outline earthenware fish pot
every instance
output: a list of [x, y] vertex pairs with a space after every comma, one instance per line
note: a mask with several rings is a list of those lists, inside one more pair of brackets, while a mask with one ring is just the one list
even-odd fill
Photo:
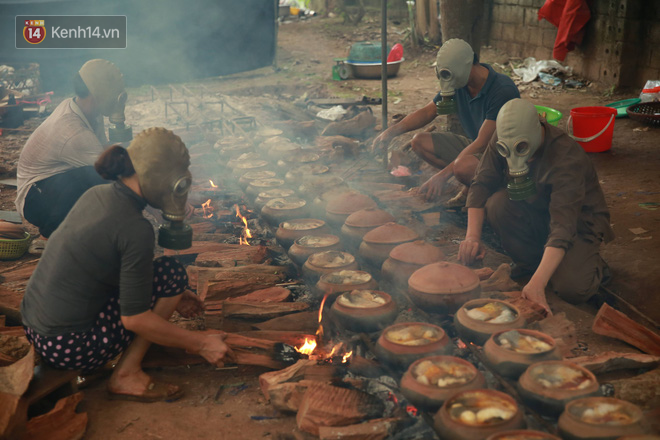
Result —
[[262, 160], [249, 160], [247, 161], [240, 161], [232, 168], [232, 172], [234, 176], [239, 178], [248, 172], [253, 171], [262, 171], [267, 170], [269, 166], [269, 162]]
[[240, 187], [244, 190], [248, 187], [251, 182], [259, 180], [267, 179], [271, 179], [276, 177], [276, 173], [274, 171], [266, 170], [261, 170], [257, 171], [251, 171], [247, 172], [240, 177], [238, 181]]
[[294, 219], [280, 223], [276, 232], [275, 236], [279, 244], [286, 249], [290, 248], [297, 239], [307, 235], [329, 234], [330, 230], [324, 221], [319, 219], [305, 218], [303, 219]]
[[[434, 412], [438, 411], [444, 402], [455, 394], [461, 391], [484, 388], [486, 385], [484, 376], [469, 362], [457, 357], [451, 356], [431, 356], [419, 359], [412, 363], [402, 378], [400, 384], [400, 388], [402, 393], [415, 407], [424, 411]], [[469, 369], [471, 375], [466, 383], [450, 385], [442, 387], [435, 384], [426, 384], [419, 382], [416, 378], [416, 369], [422, 361], [441, 362], [448, 362], [461, 365]]]
[[476, 299], [480, 296], [481, 290], [479, 277], [470, 269], [461, 265], [442, 261], [424, 266], [413, 273], [408, 280], [408, 294], [410, 299], [419, 307], [436, 313], [451, 314], [455, 312], [465, 303], [470, 300]]
[[[637, 406], [629, 402], [609, 397], [588, 397], [568, 402], [564, 411], [559, 417], [558, 426], [561, 437], [566, 440], [614, 440], [622, 436], [648, 434], [650, 433], [641, 409]], [[618, 421], [588, 421], [584, 418], [588, 411], [594, 411], [598, 406], [612, 408], [626, 417], [617, 417]]]
[[316, 284], [323, 274], [344, 270], [358, 270], [359, 266], [354, 256], [346, 252], [335, 250], [331, 250], [311, 254], [303, 265], [302, 270], [303, 279], [310, 285]]
[[298, 154], [302, 151], [302, 147], [296, 144], [289, 142], [283, 142], [281, 143], [277, 143], [268, 148], [268, 152], [267, 155], [272, 159], [276, 161], [280, 159], [287, 160], [287, 158], [293, 157], [294, 155]]
[[297, 184], [307, 178], [315, 176], [319, 176], [325, 174], [329, 172], [328, 166], [320, 164], [292, 164], [288, 170], [285, 175], [285, 180], [287, 183], [292, 185]]
[[[329, 273], [322, 275], [312, 291], [317, 296], [321, 298], [327, 294], [329, 300], [328, 304], [334, 301], [339, 294], [356, 290], [376, 290], [378, 287], [378, 282], [367, 272], [359, 270], [343, 270]], [[344, 277], [348, 278], [361, 277], [359, 281], [338, 281], [338, 277]]]
[[[558, 417], [564, 410], [568, 402], [585, 397], [596, 397], [601, 395], [597, 379], [592, 372], [578, 365], [565, 361], [544, 361], [531, 365], [520, 377], [518, 383], [518, 391], [524, 403], [542, 415], [550, 417]], [[564, 368], [580, 373], [584, 386], [563, 388], [549, 386], [538, 379], [541, 374], [550, 374], [558, 367]]]
[[245, 191], [247, 196], [251, 199], [256, 199], [259, 193], [273, 189], [282, 188], [285, 184], [284, 180], [277, 178], [265, 178], [251, 181], [247, 187]]
[[255, 134], [254, 139], [256, 144], [261, 144], [270, 140], [273, 139], [281, 140], [282, 138], [283, 131], [280, 129], [265, 127], [258, 130]]
[[370, 291], [374, 294], [379, 296], [385, 300], [384, 304], [373, 307], [354, 307], [342, 301], [342, 297], [346, 297], [360, 291], [344, 292], [335, 301], [331, 308], [331, 312], [339, 323], [346, 329], [356, 332], [365, 332], [369, 333], [381, 330], [389, 325], [396, 319], [398, 312], [395, 304], [387, 293], [380, 291]]
[[[314, 196], [312, 202], [312, 209], [316, 216], [324, 219], [327, 217], [326, 208], [328, 203], [332, 200], [346, 193], [356, 193], [355, 191], [344, 185], [339, 185], [328, 190], [317, 196]], [[301, 193], [301, 196], [307, 199], [312, 198], [306, 193]]]
[[368, 232], [378, 227], [395, 220], [393, 216], [387, 212], [383, 210], [375, 208], [367, 208], [354, 212], [348, 216], [341, 228], [342, 237], [346, 245], [352, 249], [357, 250], [361, 242], [364, 235]]
[[369, 196], [355, 192], [349, 192], [340, 195], [328, 201], [326, 208], [326, 219], [331, 226], [339, 230], [351, 213], [367, 208], [375, 208], [377, 205]]
[[439, 248], [421, 240], [401, 244], [392, 249], [388, 257], [383, 264], [381, 272], [383, 281], [392, 284], [396, 290], [406, 292], [409, 279], [415, 271], [426, 265], [444, 260], [444, 254]]
[[226, 161], [233, 159], [245, 153], [253, 151], [253, 144], [244, 138], [231, 138], [229, 139], [224, 139], [217, 141], [214, 147], [218, 152], [219, 156]]
[[261, 211], [263, 218], [272, 226], [277, 226], [282, 222], [288, 220], [305, 217], [308, 213], [306, 200], [295, 197], [290, 197], [288, 198], [272, 199], [265, 204]]
[[[466, 343], [471, 342], [478, 345], [483, 346], [493, 333], [509, 330], [521, 328], [525, 327], [526, 321], [517, 307], [504, 301], [487, 298], [481, 298], [469, 301], [459, 308], [454, 317], [454, 323], [459, 336]], [[515, 317], [511, 322], [495, 323], [474, 319], [469, 316], [468, 311], [488, 304], [494, 303], [511, 310]]]
[[539, 431], [527, 430], [515, 430], [511, 431], [506, 431], [497, 433], [490, 436], [485, 440], [562, 440], [558, 437], [544, 432]]
[[[378, 359], [393, 368], [400, 371], [404, 371], [408, 369], [412, 363], [422, 358], [437, 355], [448, 355], [452, 353], [454, 347], [449, 338], [441, 327], [432, 324], [417, 322], [408, 322], [406, 323], [398, 323], [390, 326], [383, 330], [374, 348], [375, 353]], [[427, 327], [434, 332], [435, 336], [430, 342], [418, 345], [408, 345], [404, 343], [396, 342], [389, 337], [389, 332], [401, 330], [413, 326], [418, 326]]]
[[[348, 190], [348, 186], [344, 180], [339, 176], [327, 173], [317, 176], [310, 176], [303, 178], [302, 184], [297, 188], [302, 197], [312, 200], [334, 189], [343, 188], [347, 191]], [[332, 198], [330, 193], [325, 199], [325, 203]], [[323, 213], [325, 213], [325, 204], [323, 207]], [[340, 194], [338, 192], [335, 196]]]
[[[309, 165], [320, 164], [320, 156], [312, 151], [306, 151], [304, 150], [296, 154], [277, 161], [277, 167], [279, 171], [285, 174], [289, 171], [301, 166], [302, 165]], [[294, 182], [299, 185], [300, 181]], [[318, 174], [321, 175], [325, 173], [323, 172]], [[305, 175], [306, 178], [310, 176]]]
[[[523, 418], [523, 413], [513, 398], [508, 395], [498, 391], [487, 389], [478, 389], [459, 392], [448, 399], [434, 417], [434, 429], [440, 438], [444, 440], [482, 440], [500, 431], [526, 428]], [[513, 408], [514, 414], [508, 419], [486, 424], [480, 424], [474, 425], [465, 423], [451, 416], [453, 406], [467, 399], [472, 398], [482, 398], [489, 398], [487, 399], [501, 402], [498, 408], [504, 407]]]
[[375, 268], [380, 269], [392, 250], [398, 245], [419, 240], [419, 235], [409, 227], [392, 222], [389, 222], [370, 231], [365, 234], [359, 248], [358, 254], [370, 265]]
[[540, 340], [551, 346], [548, 350], [534, 353], [530, 352], [518, 352], [505, 348], [498, 342], [501, 335], [509, 330], [493, 333], [484, 345], [484, 354], [488, 363], [496, 372], [505, 377], [511, 379], [516, 379], [522, 375], [529, 366], [538, 362], [553, 360], [561, 360], [562, 357], [557, 348], [555, 340], [547, 334], [532, 330], [526, 329], [516, 329], [515, 331], [521, 334], [530, 336]]
[[309, 235], [309, 234], [295, 240], [293, 245], [289, 248], [288, 255], [291, 260], [299, 267], [302, 267], [309, 257], [311, 255], [315, 253], [330, 250], [339, 250], [341, 247], [339, 237], [331, 234], [317, 234]]
[[286, 198], [294, 196], [295, 192], [291, 189], [287, 188], [276, 188], [268, 190], [259, 193], [254, 203], [256, 208], [260, 211], [263, 207], [268, 201], [277, 198]]

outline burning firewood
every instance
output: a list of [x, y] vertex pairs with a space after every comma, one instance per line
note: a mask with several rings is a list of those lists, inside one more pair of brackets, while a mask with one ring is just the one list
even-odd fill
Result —
[[376, 123], [376, 119], [370, 109], [368, 107], [367, 111], [363, 111], [353, 118], [345, 121], [333, 122], [326, 127], [321, 134], [323, 136], [327, 136], [340, 135], [350, 137], [367, 137], [372, 134], [369, 131], [373, 132]]
[[285, 315], [306, 310], [310, 307], [307, 303], [300, 302], [286, 303], [264, 303], [250, 302], [224, 301], [222, 309], [222, 313], [225, 318], [257, 320], [266, 320]]
[[319, 429], [324, 426], [347, 426], [361, 421], [375, 418], [382, 415], [384, 408], [384, 403], [376, 397], [361, 391], [338, 387], [321, 383], [314, 383], [308, 387], [301, 401], [296, 419], [298, 428], [314, 435], [319, 435]]
[[634, 321], [624, 314], [616, 310], [607, 304], [603, 304], [597, 314], [592, 327], [593, 331], [598, 334], [614, 338], [619, 339], [637, 348], [643, 352], [654, 355], [660, 355], [660, 335], [641, 325]]
[[270, 389], [280, 384], [287, 382], [294, 382], [303, 378], [304, 374], [304, 370], [308, 365], [313, 365], [315, 361], [303, 359], [298, 361], [294, 364], [288, 367], [278, 371], [269, 372], [259, 375], [259, 381], [261, 390], [266, 399], [270, 399]]

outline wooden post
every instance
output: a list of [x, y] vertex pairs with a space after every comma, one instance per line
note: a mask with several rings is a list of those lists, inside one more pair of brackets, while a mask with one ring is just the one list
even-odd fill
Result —
[[[382, 93], [382, 131], [386, 130], [388, 126], [387, 118], [388, 110], [388, 104], [387, 65], [387, 59], [388, 55], [387, 50], [387, 0], [381, 0], [381, 71]], [[385, 148], [383, 161], [383, 165], [386, 170], [388, 167], [388, 149]]]

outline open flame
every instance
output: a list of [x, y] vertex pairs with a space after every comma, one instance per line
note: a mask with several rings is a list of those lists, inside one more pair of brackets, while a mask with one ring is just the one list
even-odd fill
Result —
[[409, 415], [413, 416], [417, 416], [419, 413], [418, 409], [415, 406], [409, 405], [406, 406], [406, 411]]
[[215, 185], [213, 181], [209, 179], [209, 182], [212, 188], [218, 188], [218, 186], [216, 184]]
[[317, 345], [316, 340], [312, 338], [305, 338], [304, 344], [300, 347], [296, 347], [295, 349], [300, 353], [308, 356], [312, 354], [315, 350]]
[[324, 334], [324, 330], [322, 324], [322, 315], [325, 303], [328, 296], [328, 293], [326, 293], [323, 298], [321, 302], [319, 310], [318, 319], [319, 326], [316, 332], [316, 336], [318, 341], [322, 340]]
[[203, 212], [203, 216], [206, 218], [211, 218], [213, 215], [213, 208], [211, 205], [211, 199], [209, 199], [204, 203], [202, 204]]
[[246, 217], [241, 214], [240, 210], [238, 205], [235, 205], [236, 217], [241, 219], [244, 225], [242, 233], [240, 238], [239, 236], [239, 245], [246, 245], [250, 246], [248, 239], [253, 238], [252, 234], [248, 226], [248, 222]]
[[457, 346], [459, 349], [463, 349], [467, 348], [467, 346], [461, 339], [457, 339]]
[[353, 352], [354, 351], [351, 351], [343, 355], [342, 359], [342, 363], [347, 363], [351, 356], [352, 356]]

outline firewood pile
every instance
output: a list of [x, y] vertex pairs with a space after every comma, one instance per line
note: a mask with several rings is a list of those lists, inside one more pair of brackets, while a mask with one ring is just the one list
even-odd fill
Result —
[[[274, 408], [295, 418], [300, 435], [328, 439], [383, 439], [434, 438], [436, 433], [455, 439], [485, 438], [478, 430], [486, 427], [493, 432], [526, 428], [554, 435], [571, 435], [570, 426], [542, 413], [517, 389], [517, 377], [537, 362], [562, 360], [592, 372], [597, 380], [613, 371], [651, 370], [660, 366], [660, 335], [605, 305], [594, 322], [593, 332], [624, 341], [644, 353], [611, 352], [579, 357], [578, 330], [563, 314], [549, 316], [543, 308], [522, 296], [520, 286], [510, 278], [510, 265], [492, 261], [481, 269], [456, 269], [457, 244], [436, 239], [438, 231], [446, 225], [438, 209], [392, 178], [388, 172], [361, 151], [361, 144], [374, 136], [375, 118], [368, 112], [356, 112], [322, 130], [318, 121], [280, 121], [268, 127], [222, 119], [219, 129], [182, 133], [191, 153], [194, 184], [189, 200], [195, 208], [190, 222], [195, 236], [191, 249], [161, 252], [178, 257], [186, 265], [191, 287], [207, 305], [204, 319], [196, 328], [201, 331], [224, 332], [235, 357], [226, 361], [269, 369], [258, 377], [262, 393]], [[347, 216], [362, 209], [387, 211], [407, 231], [402, 237], [382, 236], [367, 247], [342, 233]], [[1, 272], [4, 281], [0, 289], [0, 312], [17, 322], [21, 293], [38, 261], [24, 261]], [[84, 431], [85, 416], [74, 412], [81, 395], [76, 394], [56, 404], [49, 419], [33, 418], [26, 428], [36, 434], [67, 419], [72, 438]], [[398, 267], [414, 268], [406, 278], [384, 276], [380, 268], [396, 248], [418, 240], [439, 248], [441, 252], [397, 258]], [[630, 401], [635, 389], [659, 387], [657, 371], [597, 389]], [[144, 360], [150, 366], [195, 362], [183, 352], [158, 357], [157, 349]], [[442, 266], [452, 277], [442, 280], [409, 281], [431, 264]], [[340, 252], [325, 254], [322, 267], [307, 264], [317, 250], [349, 252], [359, 266], [332, 270], [348, 260]], [[0, 368], [12, 368], [24, 361], [31, 371], [35, 361], [0, 349]], [[19, 402], [31, 378], [20, 389], [1, 389], [4, 405]], [[473, 321], [455, 322], [454, 317], [466, 302], [480, 298], [491, 299], [463, 312]], [[651, 433], [648, 421], [638, 419], [625, 426], [634, 434]], [[497, 402], [503, 402], [494, 389], [512, 397], [510, 412]], [[341, 198], [370, 202], [363, 207], [334, 203]], [[462, 361], [468, 361], [477, 373], [455, 373]], [[633, 402], [646, 411], [655, 398], [649, 393], [650, 398]], [[459, 303], [446, 300], [458, 290], [466, 299]], [[345, 210], [326, 212], [329, 203]], [[403, 383], [405, 374], [412, 377], [413, 386]], [[608, 396], [608, 407], [616, 406], [617, 400]], [[487, 339], [486, 343], [471, 339], [475, 334]], [[368, 225], [374, 230], [392, 225]], [[237, 113], [241, 103], [231, 101]], [[574, 397], [560, 401], [565, 407]], [[553, 392], [536, 398], [552, 398]]]

